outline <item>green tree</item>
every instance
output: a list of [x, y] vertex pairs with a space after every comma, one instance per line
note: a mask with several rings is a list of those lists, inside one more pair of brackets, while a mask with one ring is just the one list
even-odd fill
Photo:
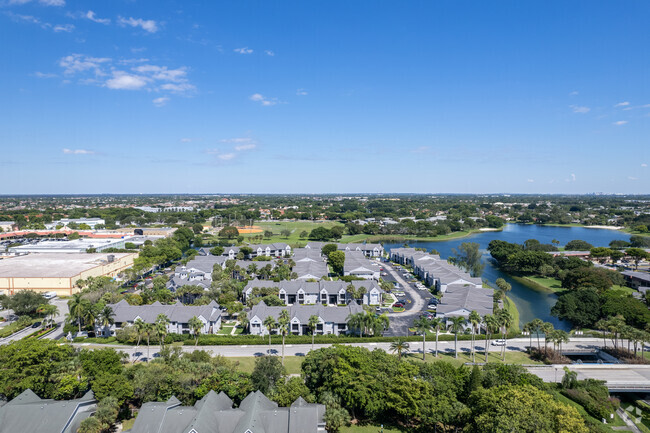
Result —
[[316, 315], [311, 315], [308, 320], [308, 326], [312, 335], [312, 350], [314, 350], [314, 340], [315, 332], [320, 321], [319, 317]]
[[234, 239], [238, 237], [239, 236], [239, 232], [237, 228], [232, 226], [225, 226], [224, 228], [220, 230], [219, 235], [219, 237], [221, 237], [229, 239]]
[[345, 254], [343, 251], [334, 251], [329, 254], [328, 259], [329, 263], [332, 267], [332, 269], [335, 273], [342, 276], [344, 272]]
[[155, 331], [158, 336], [161, 347], [161, 349], [164, 349], [165, 338], [168, 333], [168, 325], [170, 322], [169, 318], [165, 314], [159, 313], [154, 324], [155, 326]]
[[485, 353], [485, 362], [488, 362], [489, 351], [490, 341], [492, 333], [498, 329], [499, 323], [497, 317], [493, 315], [488, 314], [483, 317], [483, 322], [486, 330]]
[[271, 338], [272, 330], [276, 328], [277, 326], [276, 320], [271, 316], [269, 316], [264, 320], [263, 325], [267, 328], [269, 337], [269, 353], [271, 353]]
[[291, 234], [291, 230], [287, 229], [282, 229], [280, 233], [282, 237], [288, 239]]
[[390, 343], [390, 348], [391, 352], [399, 354], [398, 355], [398, 359], [401, 361], [403, 351], [404, 352], [408, 352], [410, 346], [408, 342], [401, 338], [399, 338]]
[[255, 358], [255, 365], [251, 376], [251, 380], [254, 388], [259, 390], [265, 394], [275, 391], [277, 386], [285, 381], [286, 375], [286, 371], [280, 360], [274, 356], [263, 356]]
[[188, 325], [191, 331], [195, 338], [195, 348], [198, 344], [198, 340], [202, 329], [204, 324], [203, 323], [198, 317], [194, 316], [188, 320]]
[[15, 314], [20, 316], [25, 315], [32, 316], [36, 315], [38, 310], [42, 305], [48, 303], [42, 295], [31, 290], [22, 290], [11, 296], [6, 296], [0, 297], [0, 303], [4, 308], [13, 310]]
[[565, 250], [570, 251], [590, 251], [594, 246], [587, 242], [582, 240], [573, 240], [568, 242], [565, 246]]
[[[505, 309], [501, 309], [497, 314], [497, 318], [502, 331], [502, 339], [505, 340], [508, 329], [512, 326], [513, 318], [509, 311]], [[505, 344], [502, 347], [502, 361], [505, 362]]]
[[640, 261], [649, 258], [648, 254], [644, 249], [640, 248], [630, 248], [625, 251], [625, 252], [627, 256], [631, 257], [634, 262], [635, 266], [635, 270], [638, 270], [638, 265]]
[[321, 250], [322, 254], [326, 257], [329, 257], [329, 254], [333, 252], [338, 250], [338, 248], [336, 244], [330, 243], [325, 245], [324, 245]]
[[444, 325], [443, 319], [439, 317], [435, 317], [431, 319], [430, 318], [431, 329], [434, 329], [436, 335], [435, 354], [436, 359], [438, 356], [438, 347], [439, 333], [442, 328]]
[[422, 316], [414, 321], [414, 327], [418, 333], [421, 333], [423, 340], [423, 360], [425, 360], [426, 350], [425, 346], [426, 344], [426, 336], [427, 332], [431, 329], [431, 321], [424, 316]]
[[284, 308], [280, 313], [278, 320], [278, 325], [277, 323], [278, 331], [282, 337], [282, 364], [284, 364], [285, 342], [285, 336], [289, 333], [290, 319], [288, 311]]
[[471, 274], [472, 277], [477, 277], [481, 275], [485, 266], [481, 261], [481, 254], [479, 250], [480, 247], [478, 243], [468, 242], [460, 243], [459, 250], [452, 249], [452, 255], [449, 260]]
[[210, 254], [216, 256], [221, 256], [223, 253], [224, 252], [224, 248], [221, 246], [216, 246], [210, 249]]
[[314, 400], [313, 396], [300, 377], [291, 377], [288, 381], [281, 380], [276, 384], [275, 389], [270, 395], [270, 399], [278, 403], [279, 406], [288, 407], [296, 400], [301, 397], [308, 402], [313, 402]]
[[448, 319], [451, 323], [451, 329], [455, 336], [455, 347], [454, 354], [455, 352], [455, 358], [459, 357], [458, 356], [458, 350], [457, 346], [458, 338], [458, 332], [462, 330], [467, 321], [464, 317], [460, 316], [450, 317]]
[[82, 318], [85, 314], [85, 312], [90, 306], [89, 302], [83, 298], [81, 293], [77, 293], [72, 295], [68, 302], [69, 313], [71, 317], [75, 317], [77, 321], [79, 334], [81, 332], [82, 322]]
[[472, 362], [475, 362], [475, 343], [474, 345], [475, 337], [475, 333], [477, 330], [480, 335], [480, 330], [481, 316], [473, 309], [468, 316], [468, 321], [471, 326], [471, 342], [472, 340], [471, 346]]

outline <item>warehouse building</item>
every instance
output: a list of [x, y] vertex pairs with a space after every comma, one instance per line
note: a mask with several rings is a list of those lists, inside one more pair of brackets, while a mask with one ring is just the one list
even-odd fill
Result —
[[137, 255], [136, 253], [116, 253], [110, 254], [92, 253], [75, 253], [49, 254], [32, 254], [0, 260], [0, 294], [12, 295], [16, 292], [22, 290], [33, 290], [40, 293], [53, 292], [61, 296], [69, 296], [80, 291], [75, 285], [77, 280], [103, 276], [115, 277], [125, 269], [131, 267]]

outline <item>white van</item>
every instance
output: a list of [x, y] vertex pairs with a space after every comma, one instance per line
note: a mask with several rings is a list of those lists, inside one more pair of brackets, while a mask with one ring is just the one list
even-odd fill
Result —
[[55, 298], [57, 296], [56, 292], [47, 292], [43, 294], [43, 296], [44, 298], [49, 300]]

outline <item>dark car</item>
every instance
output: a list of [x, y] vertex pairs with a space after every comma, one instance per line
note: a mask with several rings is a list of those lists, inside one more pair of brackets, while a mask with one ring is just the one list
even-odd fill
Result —
[[421, 314], [421, 317], [423, 317], [427, 319], [431, 319], [435, 317], [434, 316], [432, 313], [424, 312], [426, 313]]
[[41, 322], [35, 322], [31, 327], [33, 328], [37, 328], [41, 326]]
[[434, 297], [429, 300], [429, 304], [432, 305], [438, 305], [440, 301], [436, 298]]
[[399, 303], [404, 304], [408, 303], [407, 302], [407, 300], [405, 299], [400, 299], [396, 301]]

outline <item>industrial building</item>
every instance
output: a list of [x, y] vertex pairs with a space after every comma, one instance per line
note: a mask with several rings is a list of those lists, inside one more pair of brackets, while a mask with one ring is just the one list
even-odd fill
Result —
[[0, 260], [0, 294], [6, 294], [11, 295], [20, 290], [33, 290], [40, 293], [53, 292], [61, 296], [69, 296], [80, 291], [75, 285], [77, 280], [103, 276], [115, 277], [125, 269], [131, 267], [137, 255], [136, 253], [115, 253], [111, 254], [91, 253], [48, 253], [44, 254], [32, 254]]

